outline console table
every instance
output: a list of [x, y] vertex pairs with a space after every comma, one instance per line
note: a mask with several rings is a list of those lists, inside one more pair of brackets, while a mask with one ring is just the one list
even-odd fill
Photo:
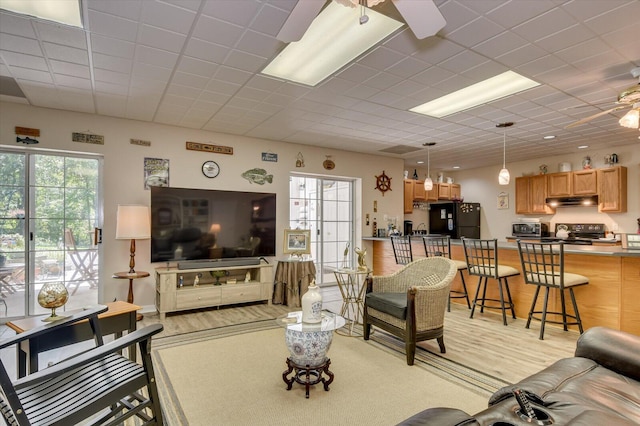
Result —
[[301, 307], [301, 297], [307, 290], [311, 282], [316, 277], [316, 269], [313, 260], [283, 259], [278, 261], [275, 275], [273, 299], [273, 304], [282, 304], [293, 307]]
[[[58, 332], [50, 332], [40, 337], [36, 336], [20, 343], [17, 348], [18, 372], [18, 377], [23, 377], [28, 373], [38, 372], [38, 354], [42, 352], [87, 340], [93, 339], [94, 336], [88, 321], [84, 320], [69, 327], [60, 328]], [[123, 332], [132, 332], [136, 330], [136, 312], [141, 307], [121, 301], [116, 302], [106, 303], [108, 310], [98, 316], [101, 331], [103, 336], [113, 334], [120, 338]], [[21, 333], [43, 325], [42, 319], [46, 316], [36, 316], [8, 322], [6, 325], [17, 333]], [[128, 355], [131, 360], [136, 361], [136, 349], [133, 345], [127, 349]], [[73, 313], [77, 311], [69, 311], [66, 313]]]

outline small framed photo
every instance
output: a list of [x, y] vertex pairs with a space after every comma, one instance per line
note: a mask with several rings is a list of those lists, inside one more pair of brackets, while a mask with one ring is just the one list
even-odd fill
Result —
[[284, 254], [311, 254], [311, 249], [310, 230], [286, 229], [284, 232]]
[[508, 193], [502, 192], [498, 194], [497, 199], [497, 209], [508, 209], [509, 207], [509, 197]]

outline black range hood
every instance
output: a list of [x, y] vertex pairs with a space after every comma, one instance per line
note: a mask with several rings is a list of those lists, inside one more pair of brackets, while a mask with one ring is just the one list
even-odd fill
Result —
[[598, 205], [598, 195], [593, 195], [591, 196], [584, 196], [562, 197], [555, 197], [546, 199], [546, 204], [552, 207], [559, 207], [594, 206]]

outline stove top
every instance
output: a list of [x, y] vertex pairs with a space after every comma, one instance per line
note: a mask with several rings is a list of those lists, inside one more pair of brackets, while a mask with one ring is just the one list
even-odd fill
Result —
[[591, 245], [593, 240], [604, 238], [605, 234], [605, 224], [583, 224], [557, 223], [555, 226], [555, 231], [557, 236], [559, 230], [565, 230], [569, 234], [567, 238], [551, 237], [542, 239], [542, 241], [550, 242], [557, 241], [563, 241], [568, 244], [587, 245]]

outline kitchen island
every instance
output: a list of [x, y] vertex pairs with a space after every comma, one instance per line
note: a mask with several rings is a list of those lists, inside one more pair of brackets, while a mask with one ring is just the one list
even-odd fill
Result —
[[[632, 250], [624, 249], [620, 246], [580, 245], [565, 245], [565, 270], [583, 275], [589, 278], [589, 284], [575, 289], [576, 297], [584, 327], [604, 326], [640, 335], [640, 250]], [[403, 267], [396, 264], [390, 239], [386, 238], [363, 238], [365, 247], [372, 253], [373, 275], [385, 275], [391, 273]], [[536, 286], [524, 284], [523, 276], [509, 277], [509, 284], [517, 318], [526, 318], [528, 314]], [[498, 242], [498, 262], [522, 270], [516, 242]], [[465, 260], [461, 240], [452, 240], [452, 259]], [[413, 259], [424, 257], [425, 253], [421, 238], [417, 237], [412, 243]], [[478, 281], [475, 276], [469, 277], [465, 271], [465, 280], [471, 298], [475, 295]], [[559, 292], [553, 290], [550, 294], [549, 310], [559, 311], [560, 301]], [[496, 285], [489, 282], [487, 297], [498, 297]], [[460, 278], [457, 274], [452, 284], [452, 289], [461, 289]], [[460, 303], [462, 299], [452, 299], [452, 303]]]

